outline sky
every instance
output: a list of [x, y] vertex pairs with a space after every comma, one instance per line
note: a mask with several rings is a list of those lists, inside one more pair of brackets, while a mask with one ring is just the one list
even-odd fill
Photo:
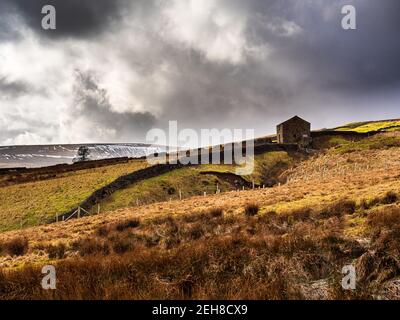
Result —
[[[299, 115], [312, 123], [312, 129], [328, 128], [354, 121], [400, 118], [400, 0], [247, 0], [0, 0], [0, 145], [120, 142], [146, 142], [146, 133], [153, 128], [167, 128], [169, 120], [178, 121], [178, 129], [254, 129], [257, 137], [274, 133], [277, 124], [295, 115]], [[41, 28], [42, 8], [46, 3], [56, 7], [57, 30], [45, 30]], [[341, 9], [346, 3], [356, 7], [357, 30], [343, 30]]]

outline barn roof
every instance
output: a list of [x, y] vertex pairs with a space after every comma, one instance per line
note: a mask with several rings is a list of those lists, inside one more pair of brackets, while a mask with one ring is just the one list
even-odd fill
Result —
[[309, 122], [303, 119], [296, 115], [296, 116], [293, 117], [279, 124], [278, 126], [280, 126], [287, 123], [298, 120], [300, 120], [309, 124], [310, 124]]

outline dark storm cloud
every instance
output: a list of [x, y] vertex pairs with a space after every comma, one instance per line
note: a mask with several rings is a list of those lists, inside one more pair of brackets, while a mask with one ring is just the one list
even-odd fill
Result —
[[[351, 79], [367, 90], [375, 90], [400, 84], [400, 39], [399, 35], [400, 25], [400, 2], [395, 0], [371, 1], [362, 1], [360, 0], [355, 2], [358, 9], [357, 13], [358, 17], [358, 27], [357, 31], [353, 33], [339, 32], [338, 37], [339, 39], [337, 48], [333, 48], [332, 57], [338, 67], [341, 63], [342, 70], [349, 75]], [[350, 88], [353, 86], [349, 83]]]
[[[202, 65], [196, 62], [193, 66], [187, 66], [189, 71], [205, 77], [200, 88], [196, 82], [192, 87], [189, 82], [182, 81], [181, 85], [186, 89], [172, 98], [171, 105], [183, 113], [186, 105], [197, 105], [187, 113], [189, 118], [191, 112], [200, 113], [205, 108], [210, 112], [202, 115], [222, 120], [244, 109], [250, 114], [263, 114], [265, 117], [299, 113], [312, 114], [317, 102], [313, 96], [327, 93], [334, 96], [355, 96], [400, 86], [400, 2], [396, 0], [370, 1], [337, 1], [333, 2], [319, 1], [292, 1], [272, 0], [270, 1], [252, 1], [246, 3], [251, 12], [247, 25], [246, 33], [250, 44], [258, 45], [266, 43], [273, 49], [264, 66], [249, 59], [245, 65], [220, 67], [221, 65]], [[341, 26], [342, 15], [340, 10], [344, 4], [353, 4], [357, 11], [357, 30], [343, 30]], [[282, 28], [283, 21], [296, 24], [301, 30], [292, 36], [285, 35]], [[282, 77], [270, 75], [269, 69], [272, 65], [281, 70]], [[328, 109], [326, 105], [319, 105], [318, 110]], [[326, 17], [326, 7], [330, 7], [330, 16]], [[357, 106], [352, 106], [356, 114]], [[289, 81], [292, 76], [294, 81]]]
[[[332, 1], [328, 2], [314, 1], [302, 2], [270, 0], [253, 2], [255, 11], [265, 14], [261, 20], [258, 15], [253, 15], [248, 28], [249, 35], [253, 35], [255, 41], [265, 41], [271, 43], [275, 49], [275, 55], [271, 58], [280, 61], [295, 62], [303, 67], [305, 80], [318, 84], [322, 89], [347, 91], [379, 89], [399, 84], [400, 80], [400, 39], [399, 35], [400, 25], [400, 2], [396, 0], [370, 1], [355, 0], [351, 1]], [[272, 31], [264, 27], [265, 20], [274, 21], [278, 16], [294, 22], [302, 28], [301, 35], [292, 39], [278, 36]], [[351, 4], [355, 6], [357, 14], [357, 30], [343, 30], [340, 23], [342, 18], [341, 9], [344, 4]], [[331, 16], [327, 20], [324, 11], [327, 7], [331, 8]]]
[[10, 98], [11, 97], [17, 97], [24, 94], [28, 93], [30, 90], [30, 86], [22, 81], [18, 81], [14, 82], [12, 81], [8, 81], [6, 77], [1, 77], [0, 75], [0, 94], [4, 97]]
[[[170, 120], [178, 120], [183, 127], [199, 128], [224, 127], [253, 127], [263, 134], [272, 131], [275, 123], [295, 114], [302, 115], [313, 122], [314, 128], [348, 121], [348, 115], [354, 115], [361, 121], [364, 114], [375, 112], [377, 108], [366, 103], [350, 104], [358, 99], [376, 95], [382, 97], [385, 90], [400, 88], [400, 0], [310, 0], [306, 1], [288, 0], [218, 0], [210, 13], [205, 11], [191, 17], [192, 11], [183, 9], [188, 3], [182, 2], [171, 15], [173, 23], [166, 18], [164, 8], [176, 9], [172, 1], [137, 0], [0, 0], [0, 41], [11, 41], [18, 28], [12, 29], [11, 17], [17, 17], [42, 39], [41, 45], [52, 46], [52, 40], [69, 38], [70, 42], [55, 42], [55, 46], [74, 54], [74, 62], [83, 61], [88, 70], [99, 71], [107, 81], [97, 81], [92, 73], [78, 72], [74, 80], [67, 77], [69, 84], [74, 86], [74, 104], [66, 111], [71, 121], [81, 119], [100, 128], [116, 132], [114, 141], [136, 141], [154, 126], [162, 126]], [[46, 4], [56, 5], [57, 13], [57, 31], [43, 31], [41, 27], [41, 7]], [[357, 30], [342, 30], [341, 7], [352, 3], [357, 9]], [[0, 91], [11, 97], [29, 93], [29, 88], [22, 82], [11, 83], [5, 78], [0, 78]], [[226, 38], [231, 38], [240, 48], [239, 58], [234, 55], [235, 46], [226, 45]], [[74, 67], [68, 63], [56, 67], [70, 71]], [[174, 22], [184, 33], [173, 34]], [[112, 105], [111, 101], [121, 101], [127, 105]], [[266, 55], [263, 59], [256, 55], [257, 50]], [[47, 72], [59, 74], [55, 68]], [[244, 21], [243, 35], [241, 29], [242, 17]], [[159, 90], [165, 84], [165, 91]], [[135, 112], [139, 109], [150, 111]]]
[[[197, 48], [184, 48], [160, 41], [149, 33], [152, 49], [144, 55], [137, 56], [135, 52], [126, 51], [126, 56], [132, 63], [132, 69], [149, 79], [165, 60], [178, 70], [168, 79], [173, 85], [172, 93], [159, 102], [163, 108], [158, 120], [164, 121], [177, 119], [193, 128], [230, 125], [235, 126], [263, 125], [265, 119], [283, 117], [298, 113], [309, 115], [327, 111], [328, 104], [315, 106], [325, 100], [314, 97], [327, 93], [338, 97], [346, 95], [369, 93], [398, 85], [400, 78], [400, 67], [399, 63], [400, 47], [398, 32], [400, 28], [400, 2], [395, 0], [371, 1], [310, 1], [272, 0], [268, 1], [255, 0], [244, 3], [237, 1], [228, 1], [222, 2], [228, 7], [249, 12], [246, 30], [246, 37], [250, 46], [256, 46], [266, 44], [271, 48], [271, 53], [265, 62], [257, 61], [248, 55], [244, 64], [207, 60]], [[342, 15], [341, 9], [344, 4], [354, 4], [357, 10], [357, 31], [344, 31], [341, 26]], [[298, 28], [293, 35], [286, 28]], [[245, 116], [250, 120], [246, 124]], [[146, 95], [141, 91], [142, 98]]]
[[156, 120], [154, 116], [147, 112], [117, 112], [113, 110], [113, 106], [111, 105], [107, 96], [107, 91], [98, 86], [95, 76], [89, 72], [83, 72], [76, 70], [76, 80], [74, 92], [75, 94], [73, 105], [71, 108], [72, 114], [74, 119], [82, 118], [94, 124], [103, 130], [115, 130], [117, 141], [122, 141], [136, 135], [137, 136], [151, 129]]
[[[6, 41], [14, 41], [19, 38], [19, 34], [17, 30], [16, 31], [13, 25], [13, 24], [9, 19], [9, 17], [2, 16], [1, 13], [0, 13], [0, 43]], [[0, 12], [1, 12], [1, 5], [0, 7]]]
[[[112, 23], [119, 20], [123, 14], [123, 10], [129, 1], [127, 0], [2, 0], [3, 13], [0, 15], [9, 14], [14, 14], [20, 16], [22, 21], [28, 25], [32, 30], [44, 37], [54, 38], [73, 37], [82, 38], [95, 36], [108, 29]], [[57, 29], [49, 31], [43, 30], [41, 26], [41, 21], [44, 16], [41, 12], [44, 5], [52, 5], [56, 8], [57, 16]]]
[[[168, 47], [164, 46], [157, 49], [173, 58], [168, 61], [180, 71], [172, 76], [170, 80], [174, 85], [174, 91], [162, 101], [164, 107], [159, 118], [165, 121], [177, 119], [183, 123], [195, 128], [202, 128], [227, 126], [238, 127], [245, 126], [244, 117], [248, 117], [257, 122], [256, 113], [262, 113], [264, 119], [282, 111], [290, 100], [299, 93], [296, 88], [287, 86], [284, 79], [277, 78], [269, 74], [257, 62], [250, 60], [244, 65], [233, 65], [229, 63], [215, 63], [205, 60], [203, 56], [194, 50], [190, 54]], [[261, 117], [260, 122], [266, 122]]]

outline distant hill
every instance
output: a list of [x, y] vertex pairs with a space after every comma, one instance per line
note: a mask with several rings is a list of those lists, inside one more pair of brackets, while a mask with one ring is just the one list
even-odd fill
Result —
[[[0, 168], [21, 167], [41, 167], [55, 165], [65, 163], [70, 164], [77, 153], [78, 148], [82, 145], [63, 145], [38, 145], [16, 146], [8, 146], [0, 147]], [[90, 160], [96, 160], [122, 157], [137, 158], [145, 156], [152, 153], [165, 151], [162, 147], [148, 145], [146, 144], [86, 144], [90, 150]]]

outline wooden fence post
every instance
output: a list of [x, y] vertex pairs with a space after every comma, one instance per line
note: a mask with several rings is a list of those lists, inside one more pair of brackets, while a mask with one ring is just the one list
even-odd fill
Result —
[[97, 214], [101, 213], [100, 212], [100, 203], [98, 203], [97, 210]]
[[81, 214], [81, 209], [79, 205], [78, 208], [78, 214], [77, 212], [78, 216], [78, 220], [79, 219]]

